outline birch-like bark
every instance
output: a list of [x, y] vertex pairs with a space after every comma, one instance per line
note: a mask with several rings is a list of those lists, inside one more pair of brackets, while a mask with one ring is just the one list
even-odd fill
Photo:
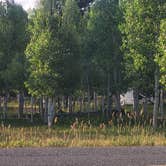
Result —
[[155, 95], [154, 100], [153, 115], [153, 128], [156, 129], [157, 127], [157, 115], [159, 107], [159, 70], [157, 66], [154, 74], [155, 82], [155, 87], [154, 91]]
[[54, 107], [55, 109], [54, 99], [50, 98], [49, 97], [48, 104], [48, 127], [52, 127], [53, 123], [54, 115], [55, 117], [55, 112]]
[[164, 100], [163, 98], [164, 94], [163, 96], [164, 92], [162, 88], [160, 91], [160, 110], [162, 120], [164, 117]]
[[65, 97], [63, 95], [62, 97], [61, 101], [62, 99], [61, 104], [61, 109], [64, 110], [65, 110]]

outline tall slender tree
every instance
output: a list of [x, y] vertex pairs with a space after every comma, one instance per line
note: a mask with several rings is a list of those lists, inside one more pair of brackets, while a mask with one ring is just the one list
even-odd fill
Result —
[[[1, 59], [0, 63], [2, 63], [1, 69], [1, 81], [3, 85], [1, 86], [5, 95], [4, 100], [6, 104], [7, 94], [11, 91], [16, 90], [21, 93], [23, 93], [22, 92], [24, 88], [23, 83], [25, 79], [25, 77], [24, 72], [25, 74], [24, 61], [25, 60], [24, 51], [26, 46], [27, 38], [26, 28], [27, 22], [27, 15], [25, 11], [23, 10], [21, 6], [14, 4], [14, 1], [10, 2], [11, 1], [6, 1], [6, 3], [1, 3], [1, 9], [2, 7], [0, 18], [1, 25], [0, 32], [1, 35], [0, 40], [1, 40], [0, 45], [0, 51]], [[19, 110], [19, 116], [22, 116], [23, 110], [22, 105]], [[23, 102], [19, 104], [23, 105]]]
[[[123, 31], [125, 36], [123, 42], [123, 46], [125, 49], [125, 54], [127, 58], [132, 66], [135, 72], [137, 77], [136, 80], [139, 86], [141, 85], [141, 84], [145, 86], [145, 85], [141, 83], [146, 81], [144, 80], [151, 80], [149, 79], [145, 79], [151, 75], [148, 73], [154, 73], [155, 87], [154, 93], [155, 95], [154, 101], [153, 118], [153, 127], [156, 128], [157, 124], [157, 116], [159, 100], [159, 67], [155, 62], [154, 60], [158, 53], [157, 44], [158, 39], [159, 35], [159, 31], [161, 16], [161, 12], [160, 10], [161, 6], [166, 2], [162, 1], [152, 0], [147, 1], [139, 0], [132, 0], [130, 1], [124, 1], [125, 6], [125, 10], [124, 14], [125, 22], [123, 27], [122, 30]], [[139, 79], [141, 81], [137, 81]], [[131, 72], [131, 67], [130, 70]]]
[[[121, 69], [122, 55], [120, 50], [121, 40], [119, 28], [119, 24], [121, 19], [121, 13], [120, 15], [119, 5], [118, 1], [114, 0], [107, 0], [105, 1], [96, 1], [95, 5], [91, 8], [87, 25], [88, 36], [90, 36], [86, 38], [90, 38], [90, 41], [87, 46], [87, 50], [91, 49], [90, 53], [92, 54], [91, 62], [97, 65], [99, 70], [103, 72], [104, 74], [105, 79], [107, 83], [107, 88], [104, 89], [107, 93], [107, 117], [108, 119], [108, 115], [111, 111], [111, 96], [114, 94], [119, 94], [120, 96], [120, 86], [122, 78], [121, 77]], [[118, 108], [120, 111], [120, 98], [119, 96], [118, 101], [119, 101]]]

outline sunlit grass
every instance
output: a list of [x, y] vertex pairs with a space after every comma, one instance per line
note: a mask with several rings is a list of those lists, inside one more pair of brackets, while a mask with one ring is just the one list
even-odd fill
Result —
[[1, 124], [0, 129], [0, 147], [6, 148], [13, 147], [101, 147], [120, 146], [153, 145], [166, 145], [166, 130], [162, 129], [155, 131], [150, 127], [145, 127], [137, 124], [133, 126], [126, 125], [128, 126], [116, 125], [118, 126], [101, 124], [98, 126], [93, 126], [90, 122], [86, 123], [82, 121], [79, 123], [77, 119], [72, 125], [68, 126], [61, 126], [55, 125], [53, 128], [49, 129], [45, 126], [39, 126], [31, 127], [33, 126], [17, 127], [13, 127], [9, 125], [7, 126]]
[[[155, 132], [152, 127], [152, 117], [145, 118], [141, 117], [138, 121], [133, 118], [127, 117], [127, 119], [120, 118], [116, 119], [113, 118], [107, 125], [105, 124], [101, 114], [91, 117], [89, 122], [88, 117], [84, 117], [77, 119], [70, 117], [57, 119], [56, 124], [50, 129], [39, 120], [39, 117], [35, 117], [33, 125], [29, 121], [24, 119], [20, 120], [15, 119], [6, 121], [0, 123], [0, 147], [6, 148], [13, 147], [102, 147], [119, 146], [123, 146], [152, 145], [166, 145], [166, 121], [158, 125], [159, 129]], [[9, 108], [8, 115], [12, 116], [17, 114], [18, 105], [14, 102], [9, 102]], [[133, 108], [130, 106], [126, 106], [125, 110], [129, 111]], [[151, 104], [147, 110], [151, 113], [152, 108]]]

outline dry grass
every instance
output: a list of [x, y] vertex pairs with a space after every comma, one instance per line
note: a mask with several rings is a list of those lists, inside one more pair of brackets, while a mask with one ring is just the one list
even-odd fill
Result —
[[45, 126], [31, 127], [11, 127], [10, 125], [6, 126], [2, 124], [0, 127], [0, 147], [6, 147], [4, 148], [15, 147], [99, 147], [122, 146], [145, 145], [166, 145], [166, 133], [165, 129], [160, 130], [155, 132], [151, 127], [144, 127], [140, 125], [130, 126], [123, 126], [117, 125], [119, 126], [101, 124], [98, 126], [93, 126], [89, 123], [78, 122], [77, 119], [72, 125], [67, 127], [63, 127], [56, 125], [51, 129], [49, 129]]

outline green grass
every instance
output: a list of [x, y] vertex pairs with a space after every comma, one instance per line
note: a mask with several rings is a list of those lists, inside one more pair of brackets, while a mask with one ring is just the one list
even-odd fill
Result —
[[122, 146], [126, 146], [149, 145], [166, 145], [166, 128], [161, 128], [155, 131], [149, 126], [143, 126], [138, 123], [133, 125], [114, 125], [111, 121], [107, 126], [103, 123], [97, 124], [76, 119], [76, 120], [72, 121], [68, 121], [67, 120], [65, 124], [64, 121], [58, 122], [52, 127], [54, 128], [49, 129], [45, 126], [37, 122], [33, 124], [19, 120], [15, 121], [8, 121], [3, 124], [1, 122], [0, 129], [0, 147], [6, 148], [15, 147], [101, 147]]

